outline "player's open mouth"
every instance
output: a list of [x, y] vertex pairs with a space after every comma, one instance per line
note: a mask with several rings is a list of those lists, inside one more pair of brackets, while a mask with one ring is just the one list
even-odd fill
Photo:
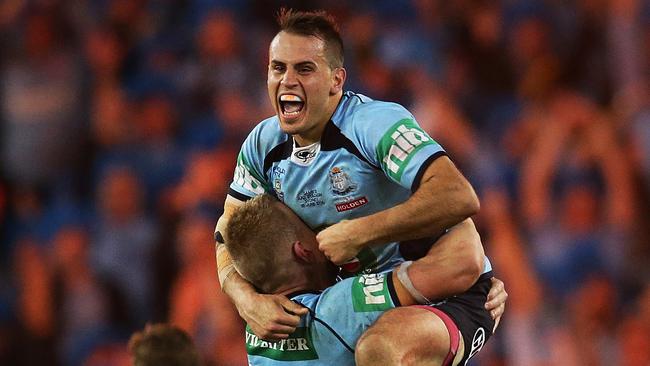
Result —
[[298, 116], [302, 111], [304, 107], [304, 102], [302, 98], [296, 95], [292, 94], [285, 94], [280, 96], [279, 100], [279, 104], [282, 114], [287, 118], [293, 118]]

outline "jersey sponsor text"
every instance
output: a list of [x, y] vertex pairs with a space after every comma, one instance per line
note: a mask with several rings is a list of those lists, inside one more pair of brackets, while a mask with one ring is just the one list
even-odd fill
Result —
[[289, 338], [273, 342], [261, 339], [252, 332], [247, 325], [245, 335], [247, 354], [260, 356], [280, 361], [287, 361], [310, 360], [319, 358], [313, 345], [309, 333], [309, 328], [301, 327], [296, 328], [296, 331], [289, 336]]
[[414, 154], [423, 147], [427, 145], [435, 144], [435, 141], [428, 136], [412, 119], [402, 119], [390, 128], [381, 140], [377, 150], [378, 156], [386, 169], [387, 173], [396, 180], [400, 179], [406, 166]]
[[390, 296], [387, 287], [385, 275], [382, 273], [378, 274], [369, 274], [358, 276], [355, 280], [352, 286], [352, 293], [354, 309], [356, 312], [379, 311], [384, 311], [393, 307], [391, 303], [388, 300]]

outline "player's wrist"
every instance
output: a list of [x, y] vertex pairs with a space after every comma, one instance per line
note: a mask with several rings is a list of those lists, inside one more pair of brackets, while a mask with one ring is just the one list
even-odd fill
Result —
[[246, 308], [255, 301], [255, 296], [258, 294], [254, 288], [235, 271], [224, 282], [222, 290], [231, 300], [238, 310]]
[[354, 236], [353, 242], [357, 250], [361, 250], [368, 246], [378, 244], [382, 244], [381, 234], [383, 226], [379, 220], [375, 220], [371, 215], [354, 220], [357, 228], [353, 230]]

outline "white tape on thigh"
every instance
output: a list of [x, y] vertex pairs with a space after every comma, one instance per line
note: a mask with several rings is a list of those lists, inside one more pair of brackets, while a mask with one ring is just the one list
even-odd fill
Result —
[[410, 261], [406, 261], [400, 265], [397, 271], [397, 277], [404, 287], [413, 297], [417, 303], [422, 304], [428, 304], [432, 302], [421, 294], [413, 285], [408, 275], [407, 268], [414, 262]]

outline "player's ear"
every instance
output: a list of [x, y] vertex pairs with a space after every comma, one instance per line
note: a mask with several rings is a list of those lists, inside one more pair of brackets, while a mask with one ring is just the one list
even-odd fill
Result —
[[295, 257], [299, 262], [308, 263], [312, 263], [314, 260], [314, 255], [312, 251], [304, 246], [300, 241], [295, 241], [292, 246], [293, 253]]
[[332, 74], [333, 82], [330, 90], [330, 94], [334, 95], [343, 90], [345, 79], [346, 81], [346, 70], [342, 67], [338, 67], [333, 70], [333, 76]]

